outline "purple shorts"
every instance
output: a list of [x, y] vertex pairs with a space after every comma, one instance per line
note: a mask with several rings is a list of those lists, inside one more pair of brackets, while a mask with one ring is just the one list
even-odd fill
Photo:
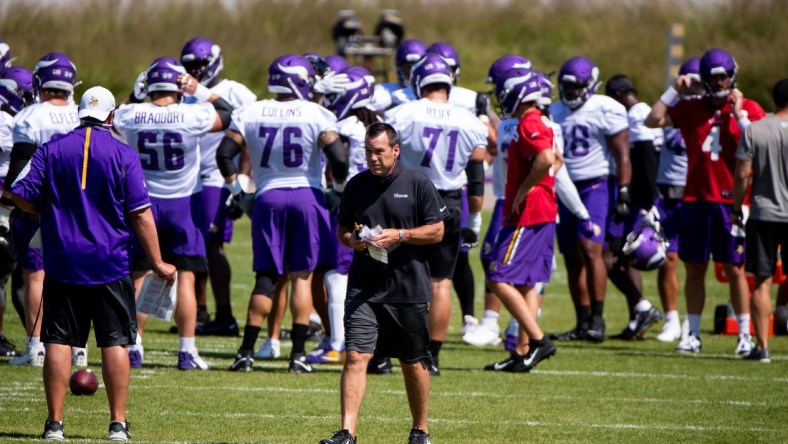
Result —
[[345, 275], [349, 273], [350, 266], [354, 255], [354, 250], [340, 243], [337, 235], [338, 217], [338, 208], [330, 214], [332, 232], [330, 237], [335, 241], [336, 249], [336, 269], [338, 273]]
[[494, 282], [502, 282], [511, 284], [515, 286], [532, 286], [539, 282], [545, 283], [549, 282], [553, 263], [553, 247], [556, 225], [555, 223], [546, 223], [532, 226], [524, 227], [505, 226], [500, 230], [495, 249], [496, 259], [490, 263], [487, 273], [487, 279]]
[[502, 225], [504, 199], [498, 199], [495, 203], [491, 216], [487, 231], [483, 242], [480, 254], [481, 260], [489, 262], [495, 260], [495, 242]]
[[[200, 193], [196, 193], [190, 196], [179, 198], [164, 198], [150, 197], [151, 203], [151, 208], [156, 224], [161, 252], [165, 261], [175, 261], [174, 265], [180, 269], [195, 271], [205, 271], [203, 270], [195, 270], [190, 267], [182, 267], [177, 263], [183, 263], [178, 259], [187, 258], [199, 258], [204, 264], [206, 253], [204, 238], [200, 229], [201, 224], [199, 207], [200, 203]], [[140, 244], [135, 241], [134, 248], [135, 270], [145, 256]]]
[[679, 244], [680, 213], [682, 205], [682, 201], [678, 199], [663, 198], [661, 197], [656, 200], [655, 204], [659, 211], [660, 217], [660, 223], [663, 234], [669, 243], [667, 252], [678, 252]]
[[[600, 227], [607, 227], [607, 221], [609, 216], [610, 198], [608, 191], [608, 181], [607, 177], [575, 182], [581, 200], [587, 209], [591, 220]], [[562, 254], [578, 249], [577, 242], [578, 237], [588, 238], [582, 234], [581, 227], [576, 217], [568, 208], [563, 205], [559, 199], [558, 203], [559, 213], [559, 223], [556, 229], [559, 249]], [[600, 244], [604, 243], [605, 235], [604, 230], [589, 239]]]
[[732, 205], [728, 204], [705, 202], [683, 202], [679, 211], [681, 221], [679, 231], [679, 256], [681, 260], [693, 262], [709, 262], [710, 254], [714, 261], [723, 263], [742, 264], [745, 258], [744, 251], [744, 238], [738, 239], [730, 234], [732, 224], [730, 220]]
[[15, 210], [10, 220], [11, 231], [14, 241], [14, 248], [18, 266], [31, 272], [44, 270], [42, 250], [30, 248], [29, 244], [32, 238], [40, 226], [40, 221], [39, 216], [24, 212], [20, 210]]
[[[335, 218], [326, 208], [327, 218], [319, 218], [319, 229], [320, 233], [319, 242], [320, 242], [319, 249], [318, 264], [315, 270], [324, 272], [337, 268], [338, 252], [339, 244], [336, 232], [337, 223], [335, 219], [338, 218], [338, 207], [337, 209], [337, 215]], [[352, 251], [351, 253], [351, 261], [352, 259]]]
[[275, 271], [282, 276], [287, 272], [314, 271], [319, 263], [320, 243], [321, 235], [325, 236], [330, 223], [322, 192], [311, 187], [289, 189], [274, 189], [262, 192], [257, 195], [253, 212], [252, 225], [253, 257], [253, 271]]
[[[228, 212], [225, 202], [230, 195], [229, 189], [222, 187], [204, 187], [200, 193], [200, 202], [198, 208], [201, 214], [200, 218], [201, 224], [200, 228], [206, 242], [228, 243], [232, 240], [233, 226], [232, 220], [229, 219]], [[212, 225], [217, 228], [211, 230]]]

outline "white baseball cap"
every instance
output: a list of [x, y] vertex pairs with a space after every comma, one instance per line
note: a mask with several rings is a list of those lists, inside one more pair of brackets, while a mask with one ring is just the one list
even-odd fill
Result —
[[107, 119], [109, 115], [115, 108], [115, 99], [112, 93], [108, 90], [100, 86], [96, 86], [90, 88], [83, 93], [80, 104], [78, 117], [81, 119], [91, 117], [103, 122]]

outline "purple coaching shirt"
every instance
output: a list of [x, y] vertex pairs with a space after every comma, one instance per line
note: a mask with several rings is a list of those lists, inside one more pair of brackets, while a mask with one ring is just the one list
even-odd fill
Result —
[[98, 126], [81, 126], [62, 137], [44, 144], [38, 149], [12, 186], [12, 192], [31, 202], [38, 204], [41, 212], [41, 230], [45, 272], [48, 278], [65, 283], [79, 285], [99, 285], [114, 282], [130, 274], [129, 252], [132, 228], [127, 222], [125, 214], [147, 207], [150, 203], [137, 152], [112, 136], [108, 129]]

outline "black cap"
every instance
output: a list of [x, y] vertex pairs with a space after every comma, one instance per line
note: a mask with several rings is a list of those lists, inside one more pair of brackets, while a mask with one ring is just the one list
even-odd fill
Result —
[[613, 76], [606, 82], [605, 89], [605, 95], [612, 97], [614, 94], [619, 92], [622, 93], [631, 92], [638, 93], [630, 79], [626, 75], [618, 74]]

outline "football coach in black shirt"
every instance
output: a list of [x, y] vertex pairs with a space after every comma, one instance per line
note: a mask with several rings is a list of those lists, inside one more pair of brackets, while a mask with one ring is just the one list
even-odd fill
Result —
[[[374, 123], [367, 128], [365, 147], [368, 170], [353, 177], [346, 186], [340, 206], [338, 233], [340, 241], [355, 250], [349, 273], [345, 315], [346, 359], [341, 380], [341, 429], [330, 439], [321, 440], [321, 444], [354, 444], [359, 411], [365, 393], [367, 365], [376, 347], [382, 355], [397, 357], [400, 361], [413, 420], [409, 444], [430, 443], [427, 431], [427, 418], [430, 382], [427, 367], [431, 362], [428, 325], [428, 304], [431, 298], [430, 276], [426, 258], [427, 246], [441, 241], [444, 230], [443, 220], [449, 213], [431, 181], [422, 173], [402, 167], [398, 159], [400, 152], [399, 139], [394, 128], [386, 123]], [[359, 230], [362, 226], [384, 228], [381, 234], [368, 239], [359, 238]], [[371, 256], [368, 248], [374, 248], [373, 243], [387, 251], [387, 265]]]

